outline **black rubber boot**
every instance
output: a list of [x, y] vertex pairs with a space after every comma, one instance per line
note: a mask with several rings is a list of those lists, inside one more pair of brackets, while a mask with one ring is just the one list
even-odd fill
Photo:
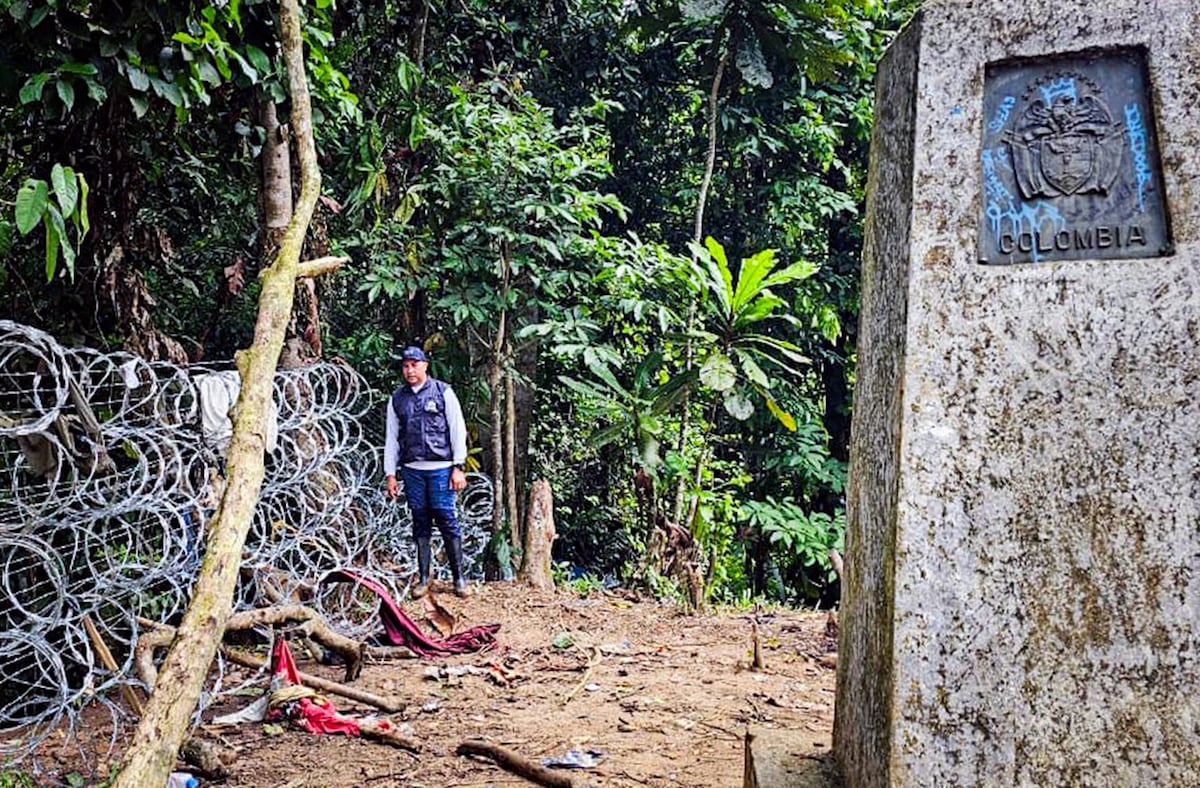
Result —
[[446, 540], [446, 548], [454, 583], [455, 594], [460, 597], [465, 597], [469, 595], [469, 585], [464, 575], [462, 563], [463, 559], [461, 536], [455, 536]]
[[428, 592], [431, 560], [431, 546], [429, 537], [416, 538], [418, 573], [418, 583], [412, 590], [412, 598], [421, 598]]

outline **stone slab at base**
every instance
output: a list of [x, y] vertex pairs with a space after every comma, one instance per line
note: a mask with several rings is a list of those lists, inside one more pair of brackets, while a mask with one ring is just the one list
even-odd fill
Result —
[[824, 758], [807, 751], [802, 737], [793, 732], [764, 728], [754, 728], [747, 731], [744, 741], [745, 771], [743, 788], [840, 788], [841, 784], [831, 753], [823, 753]]

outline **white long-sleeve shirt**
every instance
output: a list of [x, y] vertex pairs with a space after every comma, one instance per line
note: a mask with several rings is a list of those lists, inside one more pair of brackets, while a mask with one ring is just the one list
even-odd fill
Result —
[[[467, 456], [466, 427], [461, 405], [452, 388], [448, 385], [442, 390], [449, 433], [449, 442], [452, 454], [452, 460], [422, 460], [406, 463], [406, 467], [425, 470], [435, 469], [464, 464]], [[386, 423], [384, 457], [384, 468], [386, 476], [394, 476], [398, 467], [400, 451], [399, 421], [393, 406], [393, 399], [389, 397], [386, 407]], [[410, 389], [415, 393], [431, 383], [432, 378], [427, 378], [423, 385]]]

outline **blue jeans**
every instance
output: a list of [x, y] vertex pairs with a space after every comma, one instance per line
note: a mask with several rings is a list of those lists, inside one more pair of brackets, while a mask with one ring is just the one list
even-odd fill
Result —
[[408, 505], [412, 514], [414, 539], [427, 539], [431, 536], [433, 524], [437, 526], [444, 540], [460, 536], [460, 529], [456, 516], [456, 492], [450, 488], [451, 468], [422, 470], [401, 466], [400, 472]]

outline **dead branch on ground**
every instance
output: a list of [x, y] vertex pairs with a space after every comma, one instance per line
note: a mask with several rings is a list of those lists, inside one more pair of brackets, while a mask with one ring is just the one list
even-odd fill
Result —
[[[363, 661], [364, 645], [333, 630], [319, 613], [302, 605], [293, 604], [239, 612], [230, 617], [225, 628], [226, 632], [249, 630], [266, 625], [279, 626], [291, 623], [300, 624], [297, 628], [302, 636], [309, 638], [339, 655], [346, 666], [345, 681], [353, 681], [360, 675]], [[140, 634], [135, 650], [134, 666], [138, 677], [148, 685], [153, 685], [158, 678], [153, 656], [158, 650], [170, 646], [176, 635], [176, 628], [157, 624], [153, 630]]]
[[461, 742], [456, 749], [457, 755], [472, 755], [490, 759], [502, 768], [539, 785], [549, 788], [583, 788], [583, 784], [575, 781], [568, 775], [556, 772], [533, 761], [526, 757], [498, 745], [480, 740], [472, 739]]
[[[328, 694], [332, 694], [372, 706], [389, 713], [398, 713], [404, 710], [405, 704], [398, 700], [385, 698], [370, 692], [321, 678], [301, 671], [296, 671], [303, 685]], [[237, 664], [254, 669], [261, 669], [267, 665], [267, 661], [224, 646], [221, 651], [229, 660]]]

